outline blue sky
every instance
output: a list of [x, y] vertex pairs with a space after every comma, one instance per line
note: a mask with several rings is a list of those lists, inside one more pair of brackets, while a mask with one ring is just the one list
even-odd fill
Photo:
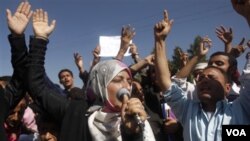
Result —
[[[213, 40], [213, 45], [208, 55], [216, 51], [220, 51], [224, 50], [224, 44], [216, 37], [215, 28], [221, 25], [228, 27], [232, 27], [234, 35], [233, 44], [238, 44], [243, 37], [250, 40], [250, 30], [245, 19], [236, 13], [232, 8], [230, 0], [142, 0], [30, 0], [33, 9], [42, 8], [48, 12], [50, 20], [54, 19], [57, 21], [55, 30], [50, 37], [50, 41], [47, 52], [45, 65], [48, 75], [54, 83], [59, 83], [57, 76], [60, 69], [67, 68], [71, 69], [75, 76], [75, 84], [80, 87], [82, 83], [78, 77], [78, 71], [73, 58], [73, 53], [78, 52], [83, 56], [85, 68], [88, 70], [93, 57], [91, 52], [98, 43], [99, 36], [104, 35], [119, 35], [123, 25], [131, 24], [135, 29], [136, 33], [133, 41], [137, 46], [141, 57], [145, 57], [152, 51], [154, 43], [153, 36], [153, 27], [155, 23], [162, 19], [163, 15], [163, 10], [167, 8], [170, 19], [174, 19], [174, 23], [171, 31], [167, 39], [168, 55], [170, 59], [174, 49], [177, 45], [186, 51], [192, 43], [197, 35], [203, 36], [207, 35]], [[12, 68], [10, 62], [10, 49], [7, 37], [9, 33], [7, 26], [5, 9], [9, 8], [13, 13], [20, 1], [18, 0], [1, 0], [0, 3], [0, 53], [0, 75], [8, 75], [12, 74]], [[237, 59], [240, 72], [245, 62], [244, 55]], [[27, 41], [29, 36], [32, 35], [31, 21], [25, 32]], [[126, 56], [125, 61], [128, 64], [132, 63], [132, 59]]]

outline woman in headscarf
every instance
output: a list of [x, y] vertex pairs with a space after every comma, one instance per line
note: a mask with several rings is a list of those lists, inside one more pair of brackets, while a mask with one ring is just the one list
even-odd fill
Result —
[[[128, 99], [130, 92], [132, 88], [132, 79], [130, 71], [126, 65], [119, 61], [115, 60], [107, 60], [99, 63], [93, 68], [90, 74], [88, 90], [89, 88], [98, 97], [100, 97], [103, 103], [103, 106], [91, 114], [88, 120], [88, 124], [91, 136], [93, 140], [122, 140], [121, 131], [125, 123], [131, 131], [127, 131], [135, 134], [136, 136], [140, 135], [144, 138], [142, 139], [151, 141], [155, 139], [149, 123], [145, 121], [147, 117], [146, 113], [142, 104], [138, 98], [134, 98]], [[137, 123], [135, 119], [137, 114], [145, 126], [141, 128]], [[127, 96], [127, 97], [123, 97], [123, 94]], [[124, 106], [126, 109], [125, 111]]]

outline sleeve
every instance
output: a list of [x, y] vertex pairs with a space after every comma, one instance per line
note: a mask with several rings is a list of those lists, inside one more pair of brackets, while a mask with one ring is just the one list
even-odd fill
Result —
[[185, 119], [186, 116], [185, 115], [189, 105], [187, 104], [189, 104], [191, 100], [188, 100], [186, 96], [182, 93], [184, 93], [182, 89], [175, 84], [172, 84], [168, 90], [163, 93], [164, 94], [164, 98], [165, 100], [171, 108], [174, 113], [176, 117], [180, 122]]
[[28, 89], [31, 96], [34, 100], [34, 101], [40, 105], [55, 119], [59, 121], [63, 119], [65, 112], [70, 102], [59, 93], [63, 91], [59, 91], [57, 86], [47, 77], [44, 66], [45, 62], [46, 47], [48, 43], [48, 41], [43, 39], [31, 38], [30, 43], [30, 48], [28, 58], [27, 73], [28, 71]]
[[5, 94], [5, 98], [7, 101], [10, 107], [10, 108], [14, 108], [23, 97], [25, 94], [27, 89], [25, 80], [26, 76], [26, 68], [25, 66], [27, 62], [27, 47], [25, 41], [25, 37], [24, 35], [16, 37], [15, 37], [10, 34], [8, 37], [9, 42], [11, 47], [11, 61], [13, 69], [13, 73], [11, 79], [9, 83], [6, 87]]
[[240, 77], [241, 86], [240, 91], [240, 96], [235, 100], [234, 104], [237, 104], [235, 103], [239, 102], [241, 106], [245, 112], [244, 112], [247, 116], [249, 119], [250, 115], [250, 102], [249, 104], [250, 98], [250, 69], [249, 67], [245, 67], [245, 69], [243, 71], [242, 75]]

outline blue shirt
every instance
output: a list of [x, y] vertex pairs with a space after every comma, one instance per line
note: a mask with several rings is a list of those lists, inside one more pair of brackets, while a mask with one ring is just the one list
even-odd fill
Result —
[[187, 98], [184, 93], [180, 87], [173, 83], [169, 89], [164, 93], [164, 97], [167, 103], [169, 104], [177, 118], [183, 126], [183, 136], [184, 140], [189, 141], [222, 141], [222, 125], [226, 125], [233, 124], [243, 125], [250, 124], [250, 72], [245, 72], [241, 77], [241, 87], [240, 96], [233, 102], [229, 102], [226, 100], [218, 101], [216, 105], [216, 110], [210, 118], [209, 118], [204, 110], [203, 110], [199, 101], [192, 100]]

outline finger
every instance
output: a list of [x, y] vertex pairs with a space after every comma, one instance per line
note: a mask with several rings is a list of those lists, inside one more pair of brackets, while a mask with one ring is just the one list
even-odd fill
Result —
[[167, 10], [164, 10], [164, 21], [168, 21], [168, 14]]
[[243, 45], [245, 41], [245, 38], [242, 38], [241, 43], [240, 41], [239, 45]]
[[224, 33], [223, 32], [221, 29], [217, 28], [216, 29], [216, 33], [220, 34]]
[[50, 25], [49, 28], [50, 31], [53, 31], [56, 25], [56, 20], [53, 20]]
[[172, 18], [170, 21], [170, 25], [171, 27], [174, 22], [174, 20]]
[[217, 30], [216, 31], [215, 33], [220, 36], [221, 36], [221, 32]]
[[38, 21], [43, 21], [43, 18], [42, 20], [43, 16], [43, 11], [44, 10], [40, 9], [38, 11]]
[[231, 26], [229, 29], [230, 34], [231, 33], [233, 32]]
[[33, 23], [37, 21], [38, 17], [38, 13], [36, 12], [39, 10], [36, 10], [33, 14]]
[[16, 11], [16, 12], [20, 13], [24, 4], [24, 2], [21, 2], [18, 7]]
[[6, 14], [8, 22], [12, 17], [12, 14], [10, 10], [8, 9], [6, 9]]
[[29, 18], [27, 19], [30, 19], [33, 13], [33, 11], [30, 11], [30, 12], [27, 17]]
[[73, 54], [74, 58], [76, 58], [76, 53]]
[[43, 21], [47, 23], [48, 23], [48, 14], [45, 10], [44, 14]]
[[226, 28], [225, 30], [224, 26], [220, 26], [223, 32], [226, 32]]
[[31, 7], [31, 5], [27, 2], [26, 1], [24, 8], [23, 9], [23, 13], [27, 16], [29, 14]]
[[24, 3], [20, 12], [20, 13], [24, 13], [25, 14], [26, 9], [27, 9], [29, 4], [27, 3], [29, 2], [24, 2]]

